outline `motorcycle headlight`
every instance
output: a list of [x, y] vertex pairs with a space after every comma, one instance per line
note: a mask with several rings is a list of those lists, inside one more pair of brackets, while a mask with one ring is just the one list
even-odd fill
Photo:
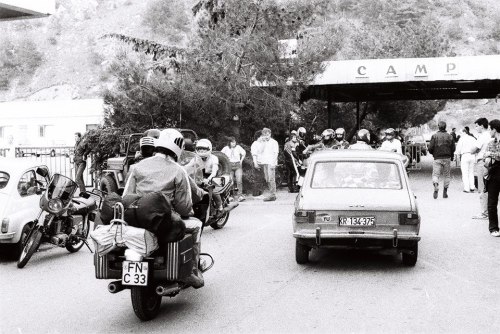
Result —
[[48, 208], [51, 212], [56, 213], [60, 212], [63, 208], [63, 204], [61, 200], [59, 199], [51, 199], [48, 203]]

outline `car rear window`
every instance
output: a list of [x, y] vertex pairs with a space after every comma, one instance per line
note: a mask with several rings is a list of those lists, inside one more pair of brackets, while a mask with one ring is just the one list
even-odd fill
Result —
[[0, 189], [2, 189], [6, 187], [10, 178], [10, 175], [8, 173], [0, 171]]
[[352, 188], [375, 189], [402, 189], [402, 183], [397, 163], [385, 162], [349, 161], [327, 162], [319, 162], [315, 164], [311, 184], [311, 188]]

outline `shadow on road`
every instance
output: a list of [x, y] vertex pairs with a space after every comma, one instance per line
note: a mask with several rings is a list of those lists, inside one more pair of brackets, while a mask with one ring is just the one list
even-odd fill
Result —
[[401, 263], [401, 255], [394, 252], [396, 251], [387, 251], [356, 249], [320, 249], [314, 250], [310, 253], [310, 264], [307, 265], [312, 269], [330, 270], [374, 272], [381, 271], [404, 271], [410, 269]]

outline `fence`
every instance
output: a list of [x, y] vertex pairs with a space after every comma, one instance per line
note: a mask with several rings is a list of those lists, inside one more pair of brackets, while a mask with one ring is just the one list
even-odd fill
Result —
[[[73, 157], [74, 147], [16, 147], [15, 157], [19, 159], [35, 159], [48, 167], [51, 174], [58, 173], [66, 176], [72, 179], [75, 179], [75, 166], [73, 162]], [[93, 175], [89, 173], [90, 167], [93, 164], [90, 155], [87, 163], [87, 167], [85, 170], [83, 175], [85, 184], [88, 188], [94, 186], [94, 180]], [[8, 156], [9, 149], [0, 149], [0, 156]]]
[[422, 155], [426, 155], [427, 154], [427, 150], [425, 146], [424, 145], [416, 144], [408, 144], [402, 146], [402, 153], [407, 156], [409, 160], [408, 169], [416, 170], [420, 170], [421, 168], [421, 159]]

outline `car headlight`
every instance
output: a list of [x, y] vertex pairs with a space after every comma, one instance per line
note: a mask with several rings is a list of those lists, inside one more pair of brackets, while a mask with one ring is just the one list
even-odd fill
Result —
[[10, 223], [9, 218], [5, 218], [2, 220], [1, 227], [1, 232], [3, 233], [7, 233], [8, 231], [9, 223], [9, 221]]
[[63, 204], [61, 200], [59, 199], [51, 199], [48, 204], [48, 208], [51, 212], [56, 213], [60, 212], [63, 208]]

